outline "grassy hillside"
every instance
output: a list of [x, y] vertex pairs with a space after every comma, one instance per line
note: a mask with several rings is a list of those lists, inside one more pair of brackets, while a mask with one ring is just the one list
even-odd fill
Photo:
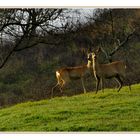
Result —
[[0, 109], [0, 131], [59, 131], [140, 131], [140, 84], [132, 86], [132, 93], [129, 92], [128, 87], [124, 87], [119, 93], [114, 89], [105, 89], [105, 93], [99, 92], [98, 94], [92, 93], [84, 94], [76, 96], [70, 97], [63, 97], [55, 98], [48, 100], [44, 100], [36, 102], [30, 102], [19, 104], [8, 108]]

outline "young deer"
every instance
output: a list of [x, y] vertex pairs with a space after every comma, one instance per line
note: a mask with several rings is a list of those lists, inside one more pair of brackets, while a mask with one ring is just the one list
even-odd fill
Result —
[[61, 93], [63, 92], [63, 88], [66, 84], [67, 83], [68, 83], [73, 80], [81, 79], [81, 81], [84, 93], [86, 93], [86, 91], [84, 83], [84, 79], [83, 79], [86, 74], [90, 73], [90, 68], [92, 68], [91, 64], [90, 66], [91, 62], [89, 60], [87, 65], [86, 65], [74, 67], [66, 67], [56, 71], [57, 84], [52, 88], [52, 95], [53, 97], [53, 92], [56, 87], [59, 87], [59, 89]]
[[[94, 75], [97, 82], [96, 83], [96, 92], [97, 94], [100, 82], [101, 80], [101, 87], [104, 92], [103, 79], [106, 79], [115, 78], [118, 83], [119, 83], [119, 86], [118, 93], [122, 87], [125, 76], [125, 72], [126, 66], [123, 61], [115, 61], [111, 63], [105, 64], [99, 64], [98, 61], [98, 53], [101, 51], [100, 48], [95, 52], [97, 53], [91, 52], [93, 53], [89, 53], [88, 57], [88, 61], [90, 61], [92, 63]], [[129, 88], [131, 91], [131, 88], [129, 84]]]

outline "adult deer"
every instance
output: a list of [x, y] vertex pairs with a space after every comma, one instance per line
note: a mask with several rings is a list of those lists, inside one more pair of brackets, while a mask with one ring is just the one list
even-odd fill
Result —
[[63, 91], [63, 87], [68, 83], [73, 80], [81, 79], [81, 81], [84, 93], [86, 93], [86, 89], [84, 83], [84, 76], [89, 73], [90, 73], [90, 69], [92, 68], [91, 63], [92, 62], [88, 61], [87, 65], [80, 66], [74, 67], [68, 67], [62, 68], [56, 71], [57, 84], [52, 88], [52, 95], [50, 96], [53, 96], [53, 92], [56, 87], [59, 87], [60, 92], [62, 93]]
[[[103, 81], [105, 79], [115, 78], [118, 83], [119, 83], [119, 86], [118, 93], [122, 87], [125, 76], [125, 72], [126, 66], [123, 61], [115, 61], [110, 63], [104, 64], [99, 64], [98, 59], [98, 54], [101, 50], [101, 48], [99, 48], [95, 53], [93, 52], [88, 54], [88, 61], [90, 61], [92, 63], [94, 75], [96, 80], [96, 92], [97, 94], [100, 82], [101, 80], [101, 86], [102, 90], [104, 90]], [[129, 88], [131, 91], [131, 88], [129, 84]]]

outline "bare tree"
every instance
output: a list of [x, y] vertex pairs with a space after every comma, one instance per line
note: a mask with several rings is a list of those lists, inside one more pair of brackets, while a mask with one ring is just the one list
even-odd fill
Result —
[[135, 14], [135, 10], [131, 10], [131, 12], [127, 9], [97, 9], [94, 13], [92, 18], [90, 15], [89, 19], [89, 23], [91, 21], [93, 25], [92, 24], [93, 30], [93, 34], [96, 41], [95, 44], [96, 42], [95, 46], [100, 46], [102, 47], [102, 51], [105, 55], [106, 59], [111, 62], [112, 60], [113, 55], [117, 53], [120, 50], [127, 47], [130, 40], [135, 36], [136, 36], [138, 29], [136, 29], [133, 25], [132, 27], [133, 22], [132, 18]]
[[[53, 23], [58, 21], [59, 22], [59, 18], [62, 16], [63, 12], [66, 9], [1, 9], [0, 12], [0, 25], [1, 45], [1, 51], [0, 68], [2, 68], [5, 64], [11, 55], [15, 52], [20, 51], [25, 49], [30, 48], [38, 44], [39, 43], [45, 43], [51, 45], [52, 45], [58, 42], [57, 41], [51, 42], [48, 41], [50, 40], [46, 38], [46, 36], [54, 33], [53, 31], [60, 27], [58, 24], [60, 23], [57, 23]], [[4, 49], [5, 43], [7, 43], [9, 47], [8, 48], [5, 52]]]

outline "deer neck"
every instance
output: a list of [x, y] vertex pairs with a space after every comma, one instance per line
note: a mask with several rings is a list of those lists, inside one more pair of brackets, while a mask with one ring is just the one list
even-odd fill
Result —
[[100, 63], [99, 65], [98, 60], [93, 60], [93, 70], [95, 74], [99, 74], [100, 72]]

